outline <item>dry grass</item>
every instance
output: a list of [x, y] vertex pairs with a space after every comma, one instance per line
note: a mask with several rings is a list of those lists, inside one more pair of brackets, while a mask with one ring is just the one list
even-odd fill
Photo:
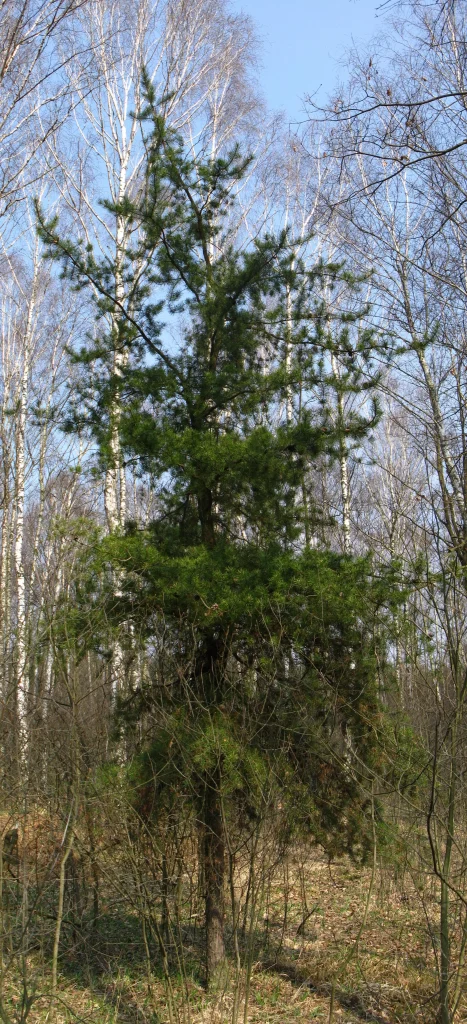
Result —
[[[78, 1021], [103, 1024], [219, 1024], [236, 1020], [242, 1024], [305, 1021], [388, 1024], [415, 1022], [431, 1024], [435, 1018], [436, 965], [429, 930], [436, 923], [437, 893], [430, 876], [396, 879], [390, 870], [358, 868], [347, 859], [331, 865], [317, 853], [291, 856], [278, 870], [258, 904], [257, 920], [250, 950], [252, 970], [248, 1006], [244, 1006], [245, 969], [236, 975], [232, 960], [231, 973], [221, 996], [207, 996], [202, 985], [202, 932], [186, 927], [180, 961], [173, 960], [168, 988], [156, 952], [152, 950], [150, 971], [143, 957], [137, 915], [120, 917], [111, 902], [96, 934], [72, 946], [66, 926], [63, 933], [59, 1001], [52, 1007], [47, 994], [50, 970], [47, 949], [28, 954], [27, 972], [37, 985], [37, 996], [29, 1013], [30, 1024], [42, 1024]], [[22, 980], [12, 963], [5, 981], [5, 1007], [12, 1021], [21, 1018]], [[248, 940], [240, 947], [244, 964], [248, 958]], [[239, 987], [239, 998], [235, 1002], [235, 987]]]

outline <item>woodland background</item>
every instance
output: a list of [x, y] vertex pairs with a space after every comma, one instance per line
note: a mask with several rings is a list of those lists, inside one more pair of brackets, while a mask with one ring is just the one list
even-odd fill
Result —
[[[467, 197], [467, 6], [463, 0], [395, 5], [371, 46], [348, 54], [346, 84], [321, 108], [307, 100], [305, 119], [296, 130], [266, 107], [257, 83], [259, 48], [253, 23], [218, 0], [0, 0], [0, 829], [0, 1015], [4, 1024], [34, 1020], [138, 1021], [359, 1020], [465, 1020], [466, 889], [467, 485], [466, 201]], [[226, 654], [229, 693], [216, 700], [196, 690], [211, 731], [200, 732], [199, 715], [182, 737], [174, 708], [190, 702], [201, 648], [224, 628], [141, 593], [134, 578], [153, 571], [132, 545], [135, 537], [162, 551], [164, 522], [196, 504], [174, 450], [160, 463], [125, 418], [125, 394], [136, 395], [151, 363], [131, 322], [169, 287], [169, 275], [148, 280], [148, 194], [148, 97], [177, 153], [160, 173], [169, 213], [183, 174], [208, 204], [217, 162], [252, 157], [218, 192], [224, 229], [209, 240], [213, 265], [238, 252], [238, 268], [260, 239], [281, 237], [285, 262], [262, 307], [250, 379], [274, 382], [273, 396], [243, 410], [225, 406], [220, 432], [289, 439], [267, 471], [260, 452], [237, 485], [245, 505], [228, 498], [231, 551], [274, 549], [321, 574], [322, 590], [294, 605], [278, 639], [268, 617], [274, 599], [260, 596], [264, 626]], [[256, 745], [251, 720], [240, 724], [239, 704], [252, 709], [264, 685], [271, 720], [280, 711], [280, 760], [246, 758]], [[205, 314], [186, 304], [183, 287], [161, 318], [166, 361]], [[191, 525], [190, 551], [214, 548], [228, 520], [214, 486], [212, 538]], [[305, 616], [312, 617], [322, 690], [307, 683]], [[213, 604], [209, 581], [195, 597], [216, 621], [231, 614], [227, 587]], [[296, 458], [300, 473], [287, 478], [287, 503], [274, 505], [274, 482]], [[300, 816], [295, 781], [306, 748], [302, 801], [308, 800], [308, 770], [315, 804]], [[182, 210], [185, 253], [201, 242]], [[145, 280], [146, 294], [134, 292], [137, 273]], [[312, 724], [303, 729], [302, 697]], [[219, 906], [208, 918], [216, 885]]]

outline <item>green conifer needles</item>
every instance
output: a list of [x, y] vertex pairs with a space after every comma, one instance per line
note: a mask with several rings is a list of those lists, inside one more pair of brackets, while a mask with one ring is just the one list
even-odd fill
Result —
[[[147, 81], [147, 162], [138, 198], [107, 211], [126, 221], [128, 243], [116, 266], [96, 259], [92, 251], [60, 237], [56, 222], [47, 223], [38, 209], [39, 229], [51, 258], [58, 259], [77, 287], [92, 285], [97, 309], [97, 337], [74, 357], [82, 366], [81, 390], [76, 397], [69, 424], [87, 425], [95, 434], [103, 469], [111, 462], [116, 428], [126, 464], [152, 484], [155, 514], [144, 529], [137, 518], [109, 535], [98, 548], [96, 606], [106, 605], [106, 623], [133, 625], [131, 636], [142, 636], [151, 668], [128, 699], [123, 678], [120, 684], [121, 709], [146, 723], [145, 752], [132, 770], [144, 780], [145, 806], [160, 807], [176, 793], [193, 804], [204, 839], [208, 978], [222, 958], [224, 831], [228, 807], [244, 808], [246, 822], [280, 792], [283, 820], [309, 831], [331, 850], [363, 848], [368, 808], [366, 784], [382, 757], [377, 738], [381, 718], [375, 671], [383, 633], [379, 614], [389, 594], [384, 582], [372, 580], [371, 562], [338, 555], [317, 545], [315, 534], [321, 516], [310, 486], [315, 459], [341, 452], [343, 432], [348, 445], [358, 442], [379, 415], [371, 396], [376, 377], [371, 364], [378, 342], [354, 308], [356, 284], [339, 266], [308, 266], [297, 243], [284, 232], [248, 240], [239, 204], [239, 189], [248, 166], [236, 149], [217, 159], [200, 161], [162, 121]], [[336, 420], [323, 397], [336, 352], [341, 362], [340, 390], [367, 396], [359, 412]], [[331, 294], [336, 280], [349, 291], [349, 308], [337, 314], [323, 298], [324, 283]], [[168, 644], [164, 657], [157, 655], [161, 629]], [[157, 674], [166, 665], [163, 685]]]

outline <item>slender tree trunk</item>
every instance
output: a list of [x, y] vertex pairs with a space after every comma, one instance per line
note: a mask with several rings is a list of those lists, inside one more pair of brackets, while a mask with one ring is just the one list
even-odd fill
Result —
[[[110, 458], [105, 478], [104, 493], [104, 501], [108, 530], [111, 534], [123, 526], [126, 516], [126, 480], [120, 440], [120, 421], [121, 415], [120, 394], [117, 393], [110, 411]], [[115, 297], [118, 303], [112, 315], [112, 330], [115, 345], [113, 361], [113, 370], [115, 377], [121, 378], [128, 354], [121, 348], [120, 332], [120, 323], [122, 319], [121, 307], [125, 297], [123, 274], [126, 223], [124, 216], [116, 215], [115, 281]], [[111, 675], [111, 692], [113, 701], [121, 689], [125, 674], [125, 658], [122, 646], [117, 639], [113, 645]], [[126, 159], [121, 162], [118, 201], [123, 202], [126, 191]], [[120, 580], [118, 572], [115, 576], [116, 594], [120, 593]]]
[[[111, 534], [124, 523], [126, 512], [126, 487], [125, 474], [122, 458], [119, 429], [120, 417], [120, 395], [117, 394], [110, 412], [110, 459], [105, 478], [104, 491], [104, 499], [108, 530]], [[121, 346], [120, 333], [120, 325], [122, 318], [121, 306], [124, 302], [125, 294], [123, 275], [126, 223], [125, 218], [119, 213], [116, 218], [115, 257], [115, 297], [117, 305], [112, 315], [112, 332], [115, 345], [113, 363], [113, 372], [117, 379], [121, 377], [127, 357]], [[123, 203], [126, 192], [126, 161], [122, 160], [120, 172], [118, 202]]]
[[343, 434], [345, 420], [344, 411], [343, 395], [339, 386], [340, 376], [340, 370], [336, 355], [332, 353], [331, 360], [333, 373], [336, 383], [336, 416], [337, 424], [341, 434], [339, 442], [339, 460], [342, 506], [343, 545], [345, 554], [351, 554], [351, 523], [350, 492], [348, 468], [348, 454]]
[[452, 1024], [449, 1003], [450, 946], [449, 898], [449, 888], [444, 877], [441, 882], [440, 920], [440, 1001], [439, 1020], [440, 1024]]
[[[286, 295], [287, 325], [285, 351], [285, 369], [287, 374], [290, 373], [292, 361], [292, 303], [291, 290], [289, 285], [287, 285]], [[286, 394], [286, 422], [288, 426], [292, 423], [293, 415], [292, 389], [288, 383]], [[295, 269], [295, 259], [292, 264], [292, 268]]]
[[26, 627], [26, 586], [23, 554], [24, 534], [26, 432], [27, 407], [30, 375], [34, 309], [36, 296], [38, 268], [38, 254], [36, 246], [31, 294], [28, 303], [24, 340], [23, 365], [19, 394], [18, 413], [16, 432], [16, 485], [15, 492], [16, 516], [14, 549], [17, 601], [16, 662], [18, 724], [19, 732], [19, 751], [21, 760], [25, 758], [28, 742], [27, 718], [28, 686]]
[[61, 932], [63, 921], [67, 862], [72, 852], [74, 841], [74, 830], [79, 804], [78, 782], [75, 778], [75, 792], [72, 799], [72, 805], [65, 828], [62, 843], [63, 852], [60, 863], [58, 900], [58, 904], [55, 925], [52, 958], [51, 1000], [55, 1000], [57, 994], [58, 972], [58, 962]]
[[[340, 447], [340, 457], [339, 455], [343, 518], [343, 544], [345, 554], [351, 554], [351, 527], [350, 504], [350, 492], [348, 470], [348, 459], [346, 447], [343, 441]], [[338, 395], [338, 401], [342, 406], [342, 396]]]
[[441, 876], [440, 923], [440, 997], [439, 1020], [440, 1024], [452, 1024], [452, 1017], [450, 1009], [449, 989], [451, 966], [450, 919], [449, 899], [450, 895], [449, 884], [454, 837], [454, 824], [456, 797], [456, 777], [457, 731], [455, 723], [451, 732], [450, 771], [448, 795], [448, 816], [446, 834], [446, 843]]
[[4, 479], [1, 550], [0, 585], [0, 605], [2, 636], [2, 698], [4, 708], [8, 708], [8, 714], [12, 715], [10, 684], [11, 673], [10, 658], [11, 626], [11, 547], [12, 533], [10, 481], [10, 465], [4, 449]]
[[206, 981], [208, 989], [215, 987], [222, 982], [222, 969], [225, 963], [224, 910], [225, 854], [225, 844], [220, 791], [220, 772], [216, 771], [206, 784], [203, 812], [204, 847], [204, 873], [206, 928]]

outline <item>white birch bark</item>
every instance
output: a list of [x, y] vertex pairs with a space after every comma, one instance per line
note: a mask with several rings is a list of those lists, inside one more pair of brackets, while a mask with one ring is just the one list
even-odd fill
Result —
[[27, 423], [29, 390], [35, 325], [39, 266], [39, 249], [36, 241], [33, 257], [33, 270], [27, 302], [22, 347], [22, 364], [19, 384], [18, 403], [16, 423], [16, 469], [15, 492], [15, 528], [14, 561], [16, 581], [17, 616], [16, 625], [16, 656], [17, 702], [20, 750], [23, 757], [26, 752], [28, 737], [27, 719], [28, 713], [28, 670], [26, 624], [26, 585], [24, 561], [25, 470], [26, 427]]
[[14, 483], [14, 470], [13, 466], [14, 454], [11, 418], [8, 414], [13, 399], [14, 387], [14, 361], [13, 324], [14, 320], [8, 296], [4, 295], [1, 306], [1, 434], [2, 503], [0, 589], [1, 634], [2, 639], [1, 658], [1, 691], [4, 708], [8, 708], [10, 701], [11, 669], [11, 645], [12, 593], [11, 560], [13, 532], [13, 507], [12, 494]]
[[348, 454], [343, 433], [345, 417], [343, 394], [339, 386], [340, 376], [340, 370], [337, 357], [333, 350], [331, 357], [332, 372], [336, 383], [336, 422], [341, 435], [339, 441], [339, 464], [342, 510], [342, 529], [344, 554], [351, 554], [351, 509], [348, 464]]

